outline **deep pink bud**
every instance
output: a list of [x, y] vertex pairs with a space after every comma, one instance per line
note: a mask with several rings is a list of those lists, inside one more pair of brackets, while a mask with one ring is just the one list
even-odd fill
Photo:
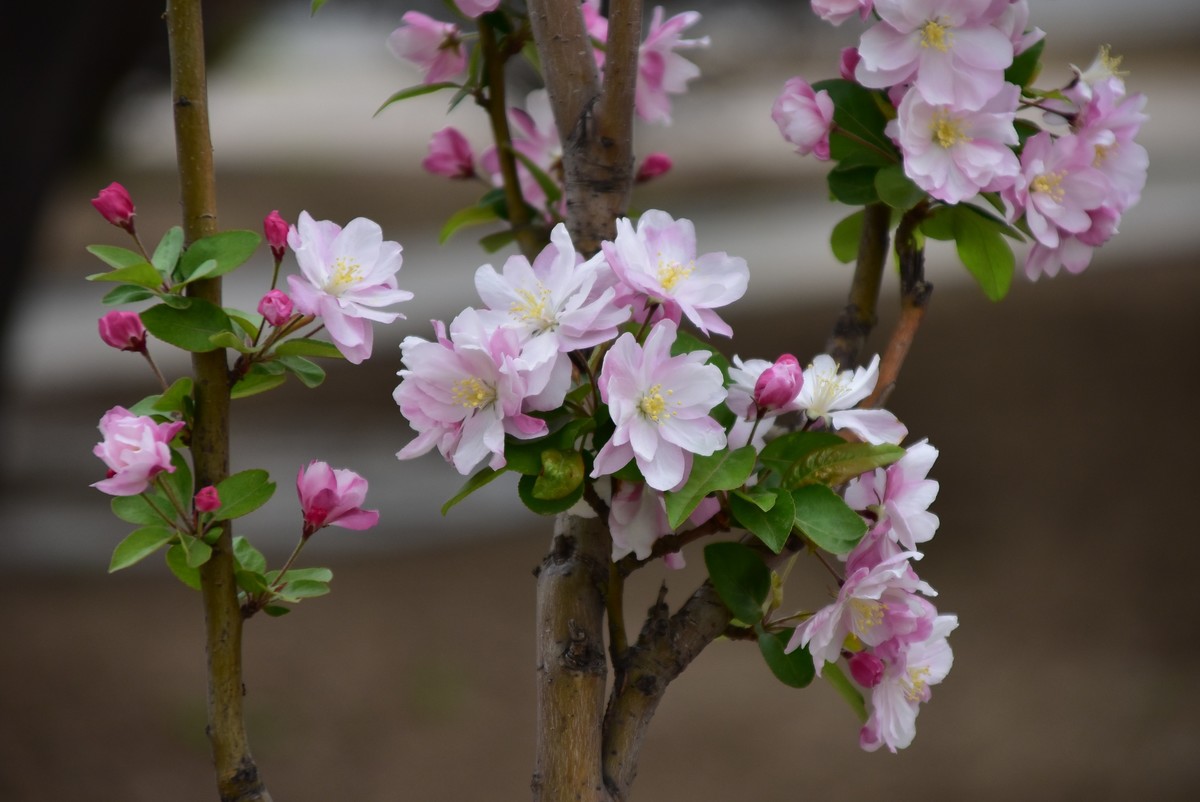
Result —
[[468, 140], [455, 127], [449, 126], [434, 133], [431, 138], [429, 146], [429, 153], [422, 163], [423, 168], [430, 173], [454, 179], [466, 179], [474, 176], [473, 153]]
[[859, 685], [865, 688], [873, 688], [881, 682], [885, 669], [884, 662], [869, 651], [853, 653], [848, 659], [849, 668], [852, 676]]
[[203, 488], [194, 495], [194, 506], [197, 511], [203, 513], [214, 512], [221, 506], [221, 502], [217, 489], [211, 485]]
[[647, 155], [638, 169], [635, 179], [635, 183], [643, 183], [654, 179], [668, 172], [673, 167], [673, 162], [667, 154], [659, 152], [654, 152]]
[[274, 258], [276, 262], [281, 261], [285, 253], [289, 228], [288, 223], [282, 218], [277, 210], [273, 210], [270, 214], [265, 217], [263, 223], [264, 232]]
[[303, 537], [307, 538], [319, 529], [330, 525], [334, 525], [354, 530], [364, 530], [377, 525], [379, 518], [378, 510], [365, 510], [361, 508], [368, 488], [367, 480], [349, 469], [331, 469], [327, 463], [314, 461], [298, 472], [297, 489], [303, 516]]
[[795, 399], [803, 384], [803, 371], [795, 356], [785, 353], [771, 366], [762, 372], [756, 382], [754, 390], [754, 400], [760, 411], [780, 408], [790, 403]]
[[839, 73], [842, 78], [849, 81], [854, 81], [855, 70], [860, 60], [860, 56], [857, 47], [846, 47], [841, 52], [840, 56]]
[[92, 198], [91, 202], [95, 209], [110, 223], [132, 233], [135, 208], [128, 191], [118, 182], [113, 182], [107, 187], [101, 190], [96, 198]]
[[145, 352], [146, 330], [137, 313], [125, 311], [112, 311], [101, 317], [98, 322], [99, 335], [104, 342], [111, 347], [126, 351]]
[[259, 313], [273, 326], [278, 327], [286, 323], [291, 317], [293, 313], [293, 301], [287, 294], [280, 290], [274, 289], [267, 292], [261, 300], [257, 308]]

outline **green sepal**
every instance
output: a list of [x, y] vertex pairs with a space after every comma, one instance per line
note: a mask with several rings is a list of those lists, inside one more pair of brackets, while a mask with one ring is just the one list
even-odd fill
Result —
[[441, 506], [441, 513], [444, 517], [451, 508], [459, 503], [477, 490], [488, 484], [507, 471], [503, 468], [499, 470], [488, 467], [484, 467], [468, 479], [456, 494]]
[[822, 670], [822, 676], [842, 697], [849, 705], [860, 721], [865, 723], [868, 717], [865, 701], [861, 692], [846, 676], [837, 663], [827, 661]]
[[430, 94], [448, 88], [458, 88], [459, 84], [452, 82], [439, 82], [431, 84], [420, 84], [397, 91], [387, 98], [381, 106], [375, 111], [373, 116], [377, 116], [386, 108], [394, 103], [414, 97]]
[[178, 226], [174, 226], [166, 231], [156, 247], [151, 259], [153, 265], [161, 275], [168, 276], [172, 274], [181, 254], [184, 240], [182, 228]]
[[704, 560], [713, 586], [722, 601], [735, 618], [749, 625], [754, 624], [761, 620], [763, 614], [762, 607], [770, 592], [771, 584], [770, 572], [759, 555], [747, 546], [734, 542], [719, 542], [707, 545], [704, 549]]
[[154, 266], [144, 260], [140, 263], [120, 268], [104, 273], [91, 274], [85, 278], [89, 281], [116, 282], [136, 285], [151, 289], [159, 289], [162, 285], [163, 279]]
[[276, 488], [276, 484], [270, 480], [268, 472], [260, 469], [249, 469], [229, 476], [215, 486], [222, 505], [212, 513], [213, 520], [229, 520], [244, 516], [259, 508], [271, 498]]
[[538, 476], [522, 475], [518, 482], [518, 495], [522, 502], [532, 511], [541, 515], [553, 515], [568, 510], [581, 500], [583, 496], [584, 485], [582, 482], [566, 495], [556, 499], [541, 499], [534, 495], [534, 489]]
[[831, 489], [823, 485], [813, 484], [791, 491], [795, 505], [795, 524], [806, 537], [817, 546], [836, 555], [847, 554], [859, 542], [868, 529], [863, 519], [853, 510]]
[[157, 551], [170, 541], [176, 535], [174, 530], [164, 526], [158, 525], [143, 527], [133, 531], [116, 546], [113, 552], [108, 572], [111, 573], [133, 565]]
[[555, 501], [575, 493], [576, 489], [581, 487], [584, 480], [584, 464], [583, 455], [578, 451], [547, 448], [540, 453], [540, 472], [535, 478], [531, 493], [533, 497], [543, 501]]
[[187, 553], [180, 544], [176, 543], [167, 550], [165, 560], [168, 567], [182, 583], [195, 590], [200, 590], [201, 586], [199, 571], [195, 568], [188, 565], [187, 558]]
[[664, 493], [669, 524], [673, 530], [681, 526], [704, 499], [713, 492], [733, 490], [742, 486], [753, 471], [757, 455], [754, 445], [747, 445], [732, 451], [723, 449], [708, 456], [694, 456], [691, 470], [685, 483], [678, 491]]
[[295, 356], [334, 359], [345, 359], [343, 355], [334, 344], [323, 340], [304, 338], [285, 340], [274, 348], [274, 353], [278, 356]]
[[792, 496], [787, 490], [780, 490], [776, 495], [775, 501], [769, 510], [764, 510], [757, 504], [747, 500], [738, 494], [731, 494], [729, 498], [730, 510], [739, 525], [753, 534], [776, 554], [781, 552], [795, 524], [795, 508]]
[[289, 355], [277, 356], [276, 361], [283, 365], [287, 370], [293, 374], [308, 388], [314, 388], [322, 384], [326, 376], [325, 370], [315, 363], [301, 356]]
[[812, 450], [791, 465], [783, 478], [783, 485], [792, 489], [812, 484], [822, 484], [832, 487], [840, 485], [868, 471], [889, 465], [903, 457], [906, 452], [902, 447], [888, 444], [874, 445], [867, 443], [853, 443], [844, 441], [837, 444], [826, 446]]
[[213, 344], [211, 337], [222, 332], [233, 332], [231, 320], [222, 309], [203, 299], [192, 297], [186, 309], [178, 309], [166, 304], [160, 304], [143, 311], [140, 316], [147, 330], [160, 340], [192, 352], [201, 353], [216, 350], [219, 346]]
[[116, 305], [139, 302], [154, 297], [158, 294], [153, 290], [143, 286], [131, 284], [122, 284], [109, 291], [100, 301], [105, 305]]
[[770, 633], [763, 630], [760, 626], [756, 626], [758, 645], [768, 667], [779, 680], [789, 687], [798, 688], [808, 687], [815, 675], [813, 659], [805, 646], [788, 653], [784, 652], [792, 635], [791, 631]]
[[[230, 230], [197, 240], [189, 245], [180, 258], [177, 273], [182, 283], [221, 276], [235, 269], [243, 264], [253, 255], [261, 241], [261, 236], [255, 232], [246, 230]], [[209, 261], [215, 261], [216, 265], [208, 266]]]
[[857, 258], [864, 218], [864, 210], [859, 210], [846, 217], [836, 224], [831, 232], [830, 241], [831, 248], [836, 259], [842, 263], [853, 263]]
[[246, 374], [231, 387], [230, 395], [231, 399], [239, 399], [265, 392], [281, 385], [286, 381], [286, 374], [273, 372], [261, 363], [255, 363]]

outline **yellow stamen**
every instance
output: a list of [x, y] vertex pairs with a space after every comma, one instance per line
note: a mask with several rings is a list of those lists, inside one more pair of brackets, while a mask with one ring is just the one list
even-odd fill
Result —
[[540, 322], [544, 326], [550, 322], [546, 316], [547, 307], [550, 297], [550, 290], [539, 283], [537, 292], [521, 288], [516, 291], [521, 300], [513, 303], [510, 307], [510, 314], [519, 321], [526, 322]]
[[658, 260], [657, 278], [663, 289], [670, 293], [680, 281], [689, 278], [695, 268], [694, 262], [690, 262], [685, 266], [676, 261], [665, 261], [660, 253]]
[[496, 397], [495, 390], [476, 377], [469, 377], [457, 381], [453, 386], [451, 394], [454, 403], [468, 409], [477, 409], [487, 406], [493, 402]]
[[1130, 72], [1118, 70], [1123, 60], [1123, 56], [1113, 56], [1111, 53], [1110, 45], [1105, 44], [1100, 46], [1099, 57], [1099, 61], [1103, 69], [1111, 75], [1115, 77], [1120, 77], [1127, 76]]
[[951, 30], [940, 21], [938, 17], [927, 21], [921, 29], [921, 36], [920, 47], [925, 48], [932, 48], [946, 53], [952, 43]]
[[363, 280], [360, 274], [361, 267], [358, 262], [339, 256], [334, 262], [331, 277], [325, 289], [332, 294], [336, 295]]
[[1095, 146], [1095, 152], [1093, 162], [1093, 167], [1101, 167], [1115, 148], [1117, 146], [1115, 145], [1105, 146], [1099, 145]]
[[917, 703], [923, 700], [925, 688], [927, 687], [927, 678], [931, 673], [929, 667], [923, 666], [921, 667], [908, 669], [908, 683], [905, 684], [904, 693], [906, 699], [911, 702]]
[[[663, 397], [661, 384], [655, 384], [644, 394], [639, 404], [639, 408], [648, 419], [656, 423], [660, 422], [662, 418], [677, 415], [667, 410], [668, 401]], [[673, 390], [666, 390], [668, 396], [673, 395]]]
[[962, 142], [970, 142], [971, 138], [963, 133], [961, 121], [952, 117], [945, 109], [939, 109], [934, 112], [933, 121], [933, 139], [942, 149], [948, 149]]
[[884, 614], [887, 609], [887, 605], [876, 600], [856, 598], [852, 598], [849, 603], [856, 630], [863, 632], [867, 632], [882, 623]]
[[1061, 185], [1062, 180], [1066, 175], [1065, 171], [1057, 171], [1055, 172], [1038, 175], [1031, 184], [1031, 190], [1035, 192], [1049, 194], [1050, 198], [1057, 202], [1061, 202], [1065, 197], [1065, 191]]

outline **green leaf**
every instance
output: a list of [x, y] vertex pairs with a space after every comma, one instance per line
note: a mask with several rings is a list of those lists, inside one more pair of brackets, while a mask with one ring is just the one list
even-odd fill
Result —
[[[814, 91], [826, 90], [834, 102], [834, 122], [840, 131], [835, 129], [830, 136], [831, 158], [844, 164], [872, 165], [879, 166], [900, 162], [900, 156], [894, 145], [884, 131], [887, 122], [882, 95], [845, 79], [834, 79], [816, 82], [812, 87]], [[841, 130], [854, 137], [844, 135]]]
[[915, 185], [907, 176], [902, 165], [896, 164], [880, 168], [875, 177], [875, 189], [880, 200], [892, 208], [902, 211], [908, 210], [914, 206], [926, 196], [925, 192]]
[[277, 598], [283, 601], [292, 602], [297, 602], [303, 599], [316, 597], [328, 594], [330, 590], [328, 583], [312, 580], [298, 579], [284, 585], [277, 593]]
[[255, 349], [248, 345], [242, 337], [232, 332], [221, 332], [211, 336], [210, 341], [213, 345], [219, 348], [227, 348], [232, 349], [244, 354], [254, 353]]
[[151, 406], [157, 413], [186, 412], [186, 401], [191, 398], [194, 383], [190, 377], [182, 377], [174, 382]]
[[209, 259], [194, 269], [187, 279], [179, 281], [175, 286], [180, 287], [195, 281], [201, 280], [211, 277], [219, 269], [219, 263], [214, 259]]
[[[306, 568], [290, 569], [283, 577], [284, 581], [289, 583], [295, 581], [301, 580], [322, 582], [327, 583], [331, 581], [333, 577], [333, 573], [330, 569], [322, 567], [310, 567]], [[272, 577], [273, 580], [277, 577]]]
[[233, 539], [234, 556], [237, 562], [244, 570], [263, 574], [266, 570], [267, 563], [263, 554], [251, 545], [245, 537], [236, 535]]
[[269, 589], [269, 584], [264, 574], [260, 572], [240, 569], [235, 569], [234, 575], [238, 586], [248, 594], [256, 595], [264, 592]]
[[731, 512], [741, 526], [753, 534], [776, 554], [780, 553], [792, 531], [795, 521], [795, 508], [791, 494], [785, 490], [780, 490], [772, 507], [765, 511], [760, 507], [737, 494], [731, 494], [729, 500]]
[[179, 543], [184, 553], [184, 558], [187, 566], [196, 569], [208, 562], [212, 555], [212, 549], [210, 545], [202, 540], [185, 534], [181, 534]]
[[[226, 274], [246, 262], [253, 254], [261, 241], [261, 236], [255, 232], [244, 230], [230, 230], [197, 240], [190, 245], [183, 253], [179, 263], [178, 272], [183, 281], [189, 281], [201, 278], [197, 274], [204, 268], [203, 278], [211, 278]], [[214, 259], [217, 263], [216, 268], [205, 268], [205, 263]]]
[[678, 528], [711, 492], [732, 490], [741, 487], [749, 477], [753, 470], [757, 455], [755, 448], [751, 444], [732, 451], [724, 449], [708, 456], [696, 456], [685, 484], [678, 491], [664, 493], [669, 524], [672, 529]]
[[224, 311], [208, 301], [193, 297], [187, 309], [176, 309], [162, 303], [141, 312], [141, 320], [149, 332], [159, 339], [188, 351], [200, 353], [212, 351], [218, 348], [210, 338], [222, 332], [232, 332], [232, 324]]
[[120, 268], [104, 273], [93, 274], [86, 277], [87, 281], [117, 282], [137, 285], [150, 289], [158, 289], [163, 283], [163, 278], [150, 263], [143, 261], [138, 264]]
[[407, 99], [432, 93], [442, 89], [459, 87], [458, 83], [450, 82], [439, 82], [431, 84], [420, 84], [395, 92], [375, 111], [373, 116], [377, 116], [386, 108], [394, 103]]
[[954, 217], [953, 230], [959, 257], [970, 273], [974, 276], [989, 299], [995, 302], [1003, 299], [1010, 289], [1015, 265], [1015, 259], [1011, 248], [996, 227], [977, 214], [959, 213]]
[[565, 451], [549, 448], [542, 451], [540, 457], [540, 473], [535, 478], [531, 493], [535, 498], [545, 501], [554, 501], [572, 494], [582, 485], [584, 478], [584, 464], [581, 452], [571, 450]]
[[771, 581], [770, 572], [759, 555], [747, 546], [733, 542], [720, 542], [707, 545], [704, 549], [704, 560], [712, 583], [720, 598], [735, 618], [747, 624], [757, 623], [762, 617], [762, 607], [770, 592]]
[[87, 246], [87, 251], [98, 258], [106, 264], [113, 268], [119, 269], [149, 264], [141, 254], [128, 249], [115, 246], [101, 245]]
[[790, 653], [785, 653], [785, 649], [792, 635], [791, 631], [771, 633], [758, 629], [758, 646], [771, 672], [784, 684], [794, 688], [804, 688], [810, 684], [815, 675], [813, 659], [806, 647], [800, 647]]
[[905, 455], [905, 448], [890, 444], [874, 445], [867, 443], [844, 442], [815, 449], [797, 460], [788, 470], [783, 479], [784, 486], [792, 489], [811, 484], [821, 484], [833, 487], [839, 485], [873, 469], [890, 465]]
[[311, 0], [310, 8], [310, 12], [313, 17], [325, 4], [326, 4], [327, 0]]
[[861, 722], [865, 722], [868, 716], [864, 699], [861, 692], [851, 682], [845, 675], [837, 663], [827, 662], [822, 671], [822, 677], [845, 699]]
[[273, 352], [278, 356], [296, 356], [335, 359], [343, 359], [344, 357], [334, 344], [322, 340], [303, 338], [288, 340], [276, 346]]
[[162, 276], [167, 276], [171, 275], [181, 254], [184, 239], [182, 228], [178, 226], [174, 226], [167, 231], [160, 240], [155, 250], [151, 260], [154, 266]]
[[836, 259], [842, 263], [850, 263], [855, 261], [857, 257], [864, 218], [864, 211], [860, 210], [848, 216], [835, 225], [831, 233], [830, 244]]
[[142, 301], [156, 296], [156, 292], [144, 286], [125, 284], [114, 288], [103, 297], [101, 302], [106, 305], [117, 305]]
[[1043, 38], [1014, 58], [1012, 63], [1006, 70], [1004, 74], [1004, 81], [1024, 88], [1032, 84], [1036, 79], [1040, 70], [1040, 58], [1045, 46], [1045, 39]]
[[776, 491], [759, 486], [755, 486], [747, 488], [732, 491], [731, 496], [736, 496], [757, 507], [764, 512], [768, 512], [773, 508], [776, 503], [778, 495]]
[[532, 511], [541, 515], [552, 515], [568, 510], [582, 499], [584, 486], [582, 482], [572, 491], [559, 499], [546, 499], [538, 498], [534, 493], [534, 488], [538, 477], [523, 474], [518, 482], [518, 494], [522, 502]]
[[516, 237], [516, 231], [510, 228], [506, 228], [502, 230], [485, 236], [479, 240], [479, 244], [484, 251], [489, 254], [494, 253], [514, 241]]
[[176, 577], [187, 586], [195, 590], [200, 590], [201, 586], [199, 572], [196, 568], [189, 566], [187, 560], [187, 553], [178, 543], [167, 549], [165, 560], [169, 568]]
[[764, 465], [780, 475], [784, 475], [790, 470], [791, 466], [806, 455], [818, 449], [845, 443], [845, 439], [831, 432], [808, 432], [798, 431], [783, 435], [767, 443], [759, 457]]
[[286, 373], [273, 373], [261, 363], [254, 364], [249, 372], [235, 383], [231, 389], [231, 399], [239, 399], [265, 392], [281, 385], [286, 381]]
[[287, 607], [279, 605], [267, 605], [263, 607], [263, 612], [269, 616], [274, 617], [280, 617], [290, 613], [291, 609]]
[[291, 355], [278, 356], [276, 361], [283, 365], [287, 370], [295, 375], [306, 387], [313, 388], [317, 387], [325, 380], [326, 374], [323, 368], [304, 357]]
[[112, 573], [135, 564], [158, 550], [172, 539], [175, 535], [174, 531], [164, 526], [147, 526], [133, 531], [116, 546], [113, 553], [108, 571]]
[[[114, 497], [111, 502], [111, 510], [116, 517], [123, 521], [139, 525], [161, 525], [165, 523], [174, 521], [174, 510], [169, 501], [161, 493], [155, 492], [134, 496]], [[166, 515], [166, 519], [156, 511], [154, 504]]]
[[489, 467], [484, 467], [466, 481], [460, 490], [442, 506], [441, 513], [444, 517], [449, 510], [477, 490], [490, 483], [504, 473], [506, 469], [496, 470]]
[[940, 241], [952, 241], [954, 237], [954, 220], [959, 211], [956, 206], [937, 206], [919, 224], [920, 231], [928, 238]]
[[172, 308], [182, 310], [190, 307], [193, 299], [187, 296], [171, 293], [155, 293], [161, 302]]
[[795, 508], [795, 524], [816, 546], [837, 555], [846, 554], [858, 543], [867, 530], [867, 524], [836, 493], [826, 486], [813, 484], [792, 491]]
[[234, 308], [227, 307], [223, 310], [230, 318], [245, 334], [253, 338], [259, 333], [263, 320], [262, 316], [256, 313], [248, 312]]
[[213, 514], [213, 520], [228, 520], [244, 516], [257, 509], [267, 502], [275, 492], [276, 486], [270, 479], [267, 471], [259, 469], [251, 469], [236, 473], [219, 482], [216, 487], [222, 505]]
[[827, 177], [830, 192], [835, 199], [847, 205], [865, 205], [879, 200], [875, 187], [875, 179], [879, 168], [875, 166], [858, 166], [844, 167], [840, 166], [831, 170]]
[[484, 204], [482, 200], [479, 204], [462, 209], [452, 215], [447, 221], [439, 234], [438, 240], [439, 244], [443, 244], [455, 233], [461, 228], [488, 223], [501, 219], [492, 203]]
[[[191, 469], [182, 453], [172, 448], [171, 460], [174, 472], [163, 472], [157, 475], [166, 485], [170, 487], [179, 503], [185, 510], [189, 508], [194, 493]], [[174, 510], [174, 505], [168, 509]]]

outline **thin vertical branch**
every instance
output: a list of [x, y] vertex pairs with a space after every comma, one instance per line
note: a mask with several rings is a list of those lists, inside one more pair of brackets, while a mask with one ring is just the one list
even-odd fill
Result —
[[845, 308], [836, 322], [832, 333], [826, 344], [826, 350], [840, 366], [850, 367], [856, 364], [869, 336], [877, 321], [876, 312], [884, 268], [888, 252], [888, 237], [891, 209], [882, 202], [865, 206], [855, 271]]
[[[205, 612], [208, 673], [208, 729], [221, 802], [271, 802], [249, 750], [244, 725], [241, 645], [243, 621], [237, 599], [230, 526], [226, 524], [213, 548], [212, 558], [200, 569], [203, 605]], [[168, 0], [166, 16], [171, 62], [172, 91], [185, 242], [189, 243], [217, 232], [215, 180], [208, 114], [201, 0]], [[228, 475], [230, 376], [224, 348], [193, 355], [195, 378], [195, 410], [191, 438], [196, 486], [214, 485]], [[188, 294], [220, 306], [222, 293], [220, 278], [195, 282], [188, 287]]]

